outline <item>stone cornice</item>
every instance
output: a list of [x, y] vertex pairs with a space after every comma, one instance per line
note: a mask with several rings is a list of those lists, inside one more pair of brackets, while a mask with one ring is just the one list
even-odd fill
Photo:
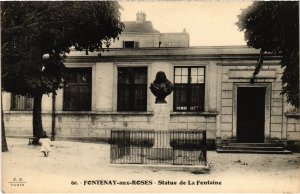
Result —
[[[119, 48], [111, 48], [102, 52], [92, 52], [87, 55], [83, 52], [72, 50], [66, 59], [66, 63], [73, 63], [96, 62], [119, 62], [142, 61], [173, 61], [182, 60], [201, 61], [216, 60], [220, 61], [239, 60], [257, 60], [259, 56], [259, 50], [251, 48], [244, 46], [214, 46], [212, 47], [185, 47], [163, 48], [131, 48], [127, 49]], [[278, 57], [270, 54], [265, 54], [264, 60], [266, 61], [279, 59]]]
[[[258, 57], [258, 55], [254, 54], [247, 54], [245, 55], [241, 54], [237, 54], [235, 55], [151, 55], [129, 56], [77, 56], [70, 56], [66, 59], [65, 63], [72, 63], [105, 62], [120, 62], [141, 61], [175, 61], [182, 60], [199, 61], [218, 60], [216, 61], [231, 60], [253, 60], [257, 61]], [[272, 60], [278, 60], [279, 58], [275, 56], [265, 56], [264, 59], [265, 61]]]

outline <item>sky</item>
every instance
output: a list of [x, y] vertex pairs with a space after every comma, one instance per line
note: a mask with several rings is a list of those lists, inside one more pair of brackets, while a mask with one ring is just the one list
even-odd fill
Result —
[[243, 32], [240, 32], [235, 24], [238, 20], [237, 15], [239, 15], [242, 9], [246, 8], [253, 2], [249, 1], [120, 1], [120, 3], [123, 8], [121, 11], [121, 21], [135, 21], [137, 11], [143, 11], [146, 15], [146, 20], [151, 21], [154, 27], [162, 33], [171, 32], [182, 32], [184, 27], [190, 36], [190, 46], [212, 46], [235, 45], [246, 45], [244, 38]]

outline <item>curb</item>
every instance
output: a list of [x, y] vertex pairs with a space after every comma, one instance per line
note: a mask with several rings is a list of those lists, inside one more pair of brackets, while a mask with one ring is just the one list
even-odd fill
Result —
[[187, 165], [168, 165], [170, 164], [163, 165], [145, 164], [111, 164], [110, 162], [109, 166], [112, 167], [131, 168], [146, 168], [150, 169], [154, 171], [162, 170], [171, 171], [179, 171], [190, 172], [196, 174], [206, 174], [210, 172], [210, 167], [207, 165], [195, 165], [191, 166]]

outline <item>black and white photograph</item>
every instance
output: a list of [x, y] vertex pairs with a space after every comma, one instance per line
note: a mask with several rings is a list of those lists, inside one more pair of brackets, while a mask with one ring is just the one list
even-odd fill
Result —
[[300, 186], [299, 34], [299, 1], [212, 1], [166, 1], [168, 0], [129, 1], [1, 1], [1, 164], [1, 192], [6, 193], [244, 193], [300, 193]]

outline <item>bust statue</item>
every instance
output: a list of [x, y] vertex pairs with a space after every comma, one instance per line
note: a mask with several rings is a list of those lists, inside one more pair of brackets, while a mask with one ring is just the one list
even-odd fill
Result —
[[173, 84], [167, 79], [165, 74], [163, 71], [159, 71], [158, 73], [157, 71], [156, 77], [153, 83], [151, 83], [150, 88], [151, 92], [156, 96], [156, 101], [154, 102], [158, 104], [161, 103], [167, 103], [165, 99], [165, 97], [172, 93], [172, 92], [174, 88]]

